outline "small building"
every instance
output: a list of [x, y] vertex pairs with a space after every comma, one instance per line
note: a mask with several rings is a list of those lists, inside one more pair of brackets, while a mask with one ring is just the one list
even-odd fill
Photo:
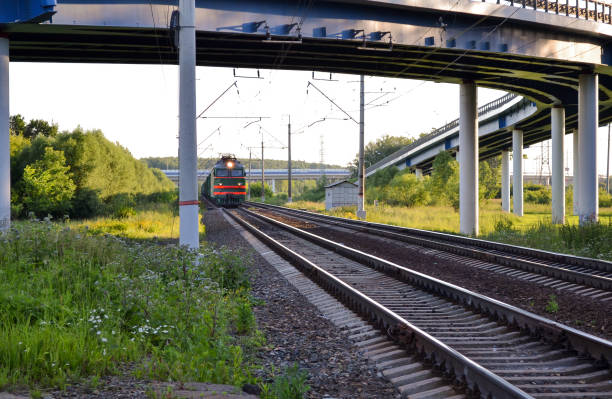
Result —
[[346, 180], [344, 180], [330, 184], [325, 187], [325, 205], [326, 211], [336, 207], [349, 206], [357, 206], [358, 202], [358, 187], [357, 185]]

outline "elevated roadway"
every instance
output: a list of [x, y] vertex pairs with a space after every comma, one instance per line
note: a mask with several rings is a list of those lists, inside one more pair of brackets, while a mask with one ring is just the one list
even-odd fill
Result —
[[[322, 170], [318, 169], [292, 169], [292, 180], [315, 180], [325, 176], [329, 179], [335, 180], [348, 178], [351, 173], [348, 169], [326, 169]], [[264, 180], [288, 180], [288, 169], [264, 169]], [[247, 176], [246, 177], [247, 180], [257, 181], [261, 180], [261, 169], [252, 169], [250, 172], [246, 171]], [[169, 178], [176, 183], [179, 180], [180, 170], [162, 170], [163, 173]], [[203, 182], [211, 172], [208, 170], [198, 170], [198, 182]]]

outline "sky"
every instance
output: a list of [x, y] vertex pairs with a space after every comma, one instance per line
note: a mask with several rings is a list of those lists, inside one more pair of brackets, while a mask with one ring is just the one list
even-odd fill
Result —
[[[251, 147], [254, 159], [261, 157], [261, 141], [263, 136], [266, 159], [287, 159], [287, 125], [290, 115], [292, 128], [292, 159], [320, 162], [322, 149], [325, 163], [345, 166], [354, 158], [358, 150], [359, 125], [348, 117], [359, 120], [359, 76], [330, 74], [313, 72], [197, 67], [197, 109], [199, 114], [210, 106], [198, 121], [198, 153], [200, 157], [217, 157], [222, 153], [231, 153], [241, 158], [248, 158]], [[108, 139], [127, 147], [136, 158], [155, 156], [176, 156], [178, 151], [178, 66], [139, 65], [20, 63], [14, 62], [10, 64], [10, 114], [22, 114], [27, 119], [44, 119], [58, 124], [61, 130], [71, 130], [80, 125], [85, 129], [100, 129]], [[457, 118], [459, 110], [459, 85], [411, 80], [365, 77], [366, 101], [365, 130], [366, 143], [386, 135], [416, 137]], [[526, 150], [525, 174], [539, 173], [542, 150], [538, 144]], [[598, 174], [606, 173], [607, 128], [600, 128], [598, 134]], [[501, 91], [478, 88], [478, 104], [482, 105], [504, 95]], [[567, 166], [571, 175], [572, 139], [570, 134], [566, 139]], [[309, 81], [335, 102], [346, 114], [335, 106], [313, 87], [306, 89]], [[215, 102], [216, 98], [235, 82], [234, 86]], [[544, 142], [544, 155], [548, 148]]]

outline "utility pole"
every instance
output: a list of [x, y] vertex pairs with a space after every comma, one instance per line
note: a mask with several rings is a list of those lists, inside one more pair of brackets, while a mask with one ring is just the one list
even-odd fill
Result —
[[606, 192], [610, 194], [610, 170], [609, 172], [610, 166], [610, 124], [609, 122], [608, 129], [608, 141], [607, 162], [606, 183]]
[[[250, 147], [249, 150], [249, 176], [247, 177], [251, 178], [252, 174], [251, 176], [252, 155], [252, 151]], [[251, 196], [250, 194], [251, 190], [251, 185], [249, 180], [247, 180], [247, 198], [250, 202]]]
[[179, 176], [180, 180], [179, 189], [180, 246], [186, 246], [193, 250], [197, 250], [199, 246], [199, 220], [198, 216], [199, 210], [197, 188], [197, 146], [196, 123], [196, 56], [195, 23], [195, 0], [179, 0], [179, 7], [179, 106]]
[[[261, 133], [261, 185], [262, 183], [261, 201], [264, 202], [265, 200], [265, 193], [264, 172], [264, 146], [263, 133]], [[260, 128], [260, 133], [261, 131], [261, 126]]]
[[288, 125], [288, 202], [291, 203], [292, 201], [292, 171], [291, 148], [291, 121], [290, 116], [289, 114]]
[[358, 200], [357, 217], [360, 219], [366, 219], [366, 212], [364, 206], [365, 180], [364, 149], [364, 116], [365, 112], [364, 107], [364, 75], [360, 75], [360, 109], [359, 132], [359, 154], [358, 177]]

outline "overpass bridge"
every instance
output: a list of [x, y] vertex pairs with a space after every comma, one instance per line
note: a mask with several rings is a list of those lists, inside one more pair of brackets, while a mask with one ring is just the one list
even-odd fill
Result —
[[[458, 135], [460, 174], [460, 231], [466, 234], [478, 234], [478, 159], [505, 152], [509, 144], [520, 153], [525, 142], [553, 137], [553, 173], [563, 173], [562, 136], [577, 128], [578, 210], [582, 224], [597, 220], [596, 127], [612, 120], [612, 10], [608, 1], [540, 0], [488, 1], [466, 0], [338, 0], [307, 2], [295, 0], [179, 0], [3, 0], [0, 4], [0, 222], [5, 228], [10, 222], [8, 130], [9, 95], [8, 88], [9, 61], [54, 62], [180, 64], [179, 147], [182, 176], [195, 184], [181, 185], [181, 243], [197, 248], [197, 173], [195, 116], [195, 65], [210, 66], [308, 70], [447, 82], [460, 84]], [[477, 86], [504, 90], [532, 102], [534, 111], [523, 119], [516, 118], [486, 137], [497, 144], [488, 145], [478, 132]], [[554, 186], [554, 221], [562, 221], [562, 187]], [[362, 149], [365, 121], [363, 111], [359, 119], [361, 141], [357, 149]], [[360, 167], [360, 185], [362, 193], [364, 168]], [[517, 181], [514, 192], [521, 192]]]
[[[316, 180], [324, 176], [332, 181], [347, 179], [352, 173], [347, 169], [291, 169], [291, 175], [293, 180]], [[264, 178], [275, 192], [275, 182], [278, 180], [288, 180], [288, 169], [264, 169]], [[250, 171], [246, 169], [246, 179], [249, 181], [261, 181], [262, 169], [253, 169]], [[162, 170], [163, 173], [174, 182], [178, 184], [180, 172], [179, 170]], [[211, 172], [208, 170], [197, 170], [198, 182], [202, 184]]]

